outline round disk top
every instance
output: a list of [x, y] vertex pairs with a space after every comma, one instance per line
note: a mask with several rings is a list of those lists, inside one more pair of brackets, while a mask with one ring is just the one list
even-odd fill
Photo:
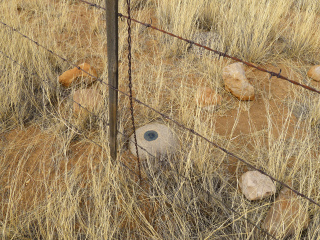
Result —
[[158, 133], [156, 131], [152, 130], [148, 131], [146, 131], [144, 135], [144, 139], [148, 141], [153, 141], [157, 139], [158, 137]]
[[[177, 137], [172, 130], [163, 124], [157, 123], [152, 123], [139, 128], [136, 130], [136, 134], [138, 147], [138, 154], [141, 159], [145, 159], [148, 157], [152, 157], [150, 154], [154, 156], [159, 157], [174, 153], [178, 150], [179, 146], [179, 142]], [[132, 134], [130, 138], [129, 147], [132, 154], [136, 156], [136, 150], [134, 140], [134, 135]], [[141, 149], [140, 146], [146, 150]]]

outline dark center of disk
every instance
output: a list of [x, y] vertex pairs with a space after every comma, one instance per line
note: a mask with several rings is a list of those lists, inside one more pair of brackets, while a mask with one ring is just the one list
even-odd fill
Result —
[[153, 141], [157, 139], [158, 137], [158, 133], [155, 131], [152, 130], [145, 132], [144, 137], [145, 140], [149, 141]]

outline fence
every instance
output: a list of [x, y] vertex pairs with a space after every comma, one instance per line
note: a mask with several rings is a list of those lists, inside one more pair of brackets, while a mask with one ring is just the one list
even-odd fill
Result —
[[[1, 21], [0, 23], [4, 26], [19, 34], [23, 37], [31, 41], [39, 47], [44, 49], [64, 61], [76, 67], [90, 76], [94, 78], [99, 82], [107, 86], [111, 89], [129, 98], [130, 100], [130, 106], [133, 129], [135, 135], [135, 125], [133, 107], [133, 102], [137, 103], [150, 109], [164, 118], [172, 122], [182, 129], [188, 131], [194, 135], [204, 140], [213, 146], [219, 149], [228, 155], [233, 157], [245, 164], [250, 168], [256, 170], [272, 179], [272, 180], [289, 189], [297, 195], [320, 207], [320, 203], [317, 202], [272, 176], [259, 168], [254, 166], [235, 154], [222, 147], [194, 130], [185, 126], [181, 123], [165, 114], [155, 109], [147, 104], [132, 96], [131, 62], [131, 33], [130, 31], [131, 21], [141, 24], [148, 28], [155, 30], [179, 39], [188, 43], [192, 46], [200, 47], [219, 55], [219, 57], [225, 57], [243, 63], [260, 71], [270, 74], [270, 78], [275, 77], [282, 79], [316, 93], [320, 94], [318, 90], [285, 77], [281, 74], [281, 70], [277, 73], [260, 67], [253, 64], [227, 54], [227, 52], [221, 52], [202, 45], [191, 40], [183, 38], [146, 23], [141, 22], [131, 17], [130, 12], [130, 0], [127, 0], [128, 8], [128, 17], [118, 12], [118, 16], [128, 19], [128, 52], [129, 68], [128, 72], [129, 74], [129, 87], [130, 91], [129, 94], [122, 91], [106, 82], [102, 78], [97, 78], [74, 64], [69, 60], [59, 55], [53, 51], [45, 47], [38, 42], [32, 39], [19, 31], [15, 28]], [[242, 214], [230, 207], [224, 202], [213, 195], [201, 186], [197, 186], [203, 191], [224, 205], [232, 212], [238, 215], [244, 219], [249, 223], [273, 239], [278, 239], [260, 227], [249, 219], [242, 216]], [[135, 136], [133, 143], [135, 144], [138, 158], [139, 173], [138, 174], [130, 169], [125, 163], [120, 160], [118, 160], [122, 166], [126, 168], [134, 174], [139, 177], [140, 181], [144, 180], [152, 184], [154, 184], [152, 179], [148, 178], [146, 179], [142, 179], [138, 152], [138, 148], [139, 148], [147, 152], [150, 156], [155, 157], [145, 149], [138, 144]], [[0, 51], [1, 54], [25, 70], [29, 72], [29, 70], [7, 55], [4, 52]], [[82, 0], [78, 0], [81, 2], [100, 9], [105, 10], [105, 8], [93, 3]], [[68, 120], [57, 118], [67, 123], [72, 129], [81, 134], [81, 131], [75, 126], [71, 124]], [[103, 147], [96, 142], [82, 135], [88, 140], [103, 149]], [[191, 180], [178, 172], [179, 175], [187, 181], [191, 181]], [[86, 111], [91, 112], [79, 103], [74, 101], [77, 104]], [[117, 130], [118, 133], [128, 138], [125, 134]], [[183, 210], [192, 216], [187, 209]], [[94, 116], [96, 114], [90, 113]], [[57, 112], [54, 113], [58, 116]]]

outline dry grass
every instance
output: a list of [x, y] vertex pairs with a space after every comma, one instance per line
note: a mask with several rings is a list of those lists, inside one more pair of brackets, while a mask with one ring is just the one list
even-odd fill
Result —
[[[118, 163], [111, 163], [108, 152], [108, 128], [104, 122], [106, 114], [102, 111], [83, 122], [76, 121], [70, 112], [70, 93], [76, 89], [66, 90], [57, 83], [57, 77], [71, 66], [5, 27], [0, 25], [0, 50], [23, 65], [28, 72], [0, 54], [0, 117], [1, 137], [0, 152], [0, 235], [2, 239], [252, 239], [268, 239], [262, 233], [243, 219], [245, 217], [260, 225], [274, 198], [253, 202], [247, 201], [237, 188], [237, 179], [247, 168], [206, 142], [179, 128], [150, 110], [135, 104], [136, 123], [138, 127], [153, 121], [161, 121], [173, 128], [181, 142], [181, 152], [168, 160], [167, 168], [156, 167], [150, 162], [144, 163], [143, 175], [152, 181], [138, 184], [137, 176]], [[320, 203], [319, 163], [320, 103], [317, 95], [250, 69], [246, 69], [247, 76], [256, 89], [256, 100], [252, 102], [239, 102], [224, 90], [221, 71], [229, 62], [193, 47], [190, 51], [187, 44], [133, 23], [133, 78], [135, 95], [139, 99], [230, 150], [256, 166], [288, 184]], [[281, 66], [283, 74], [300, 82], [320, 87], [305, 75], [309, 67], [320, 62], [320, 3], [316, 0], [296, 0], [242, 1], [176, 0], [132, 0], [134, 17], [145, 22], [150, 22], [183, 37], [191, 38], [221, 51], [228, 49], [228, 53], [277, 71]], [[72, 0], [12, 0], [0, 2], [1, 20], [76, 64], [86, 61], [96, 67], [101, 78], [106, 79], [107, 69], [105, 21], [103, 11]], [[223, 96], [222, 106], [212, 112], [199, 109], [193, 100], [198, 86], [210, 86]], [[291, 239], [319, 239], [319, 208], [301, 199], [311, 218], [308, 229]], [[127, 90], [127, 64], [126, 21], [120, 21], [120, 87]], [[120, 97], [119, 130], [127, 134], [132, 134], [128, 101]], [[128, 157], [126, 137], [119, 137], [120, 159], [136, 172], [136, 162]], [[107, 86], [96, 84], [106, 98]], [[241, 217], [229, 211], [227, 205], [240, 212]], [[120, 1], [120, 12], [125, 13], [125, 1]], [[95, 0], [97, 4], [104, 5], [104, 1]]]

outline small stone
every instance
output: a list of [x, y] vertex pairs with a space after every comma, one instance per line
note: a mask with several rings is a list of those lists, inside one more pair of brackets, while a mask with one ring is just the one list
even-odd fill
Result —
[[[64, 72], [63, 74], [59, 76], [58, 80], [60, 84], [61, 84], [65, 87], [67, 87], [71, 86], [71, 84], [78, 81], [82, 78], [86, 82], [84, 83], [88, 85], [93, 83], [96, 79], [97, 75], [96, 70], [87, 63], [83, 63], [78, 66], [79, 67], [84, 70], [84, 71], [78, 69], [77, 67], [74, 68]], [[85, 71], [89, 73], [90, 74], [94, 76], [94, 77], [91, 76], [84, 72]]]
[[244, 67], [242, 63], [234, 63], [223, 68], [223, 78], [225, 85], [225, 89], [230, 92], [239, 99], [242, 100], [254, 100], [255, 97], [254, 90], [253, 86], [250, 84], [245, 75]]
[[309, 223], [309, 218], [307, 209], [304, 208], [300, 201], [298, 196], [289, 189], [285, 188], [280, 191], [279, 195], [274, 203], [267, 213], [265, 220], [262, 227], [275, 237], [285, 238], [286, 237], [293, 234], [297, 234], [304, 229], [306, 229]]
[[[73, 104], [73, 114], [78, 117], [79, 116], [85, 117], [90, 113], [87, 111], [94, 112], [96, 111], [102, 106], [103, 102], [103, 98], [99, 91], [95, 89], [82, 89], [74, 92], [73, 99], [74, 103]], [[80, 104], [81, 106], [78, 105]]]
[[195, 99], [198, 106], [202, 108], [213, 108], [217, 106], [217, 105], [221, 105], [221, 101], [222, 99], [221, 95], [217, 94], [214, 90], [208, 87], [203, 87], [198, 89], [196, 95]]
[[315, 65], [317, 66], [312, 66], [307, 73], [308, 77], [309, 77], [316, 81], [320, 81], [320, 65]]
[[[177, 137], [172, 130], [165, 125], [157, 123], [151, 123], [153, 124], [148, 124], [136, 130], [136, 134], [138, 149], [139, 158], [144, 160], [153, 156], [149, 155], [151, 154], [156, 157], [163, 157], [169, 154], [173, 154], [177, 152], [180, 146], [179, 141]], [[134, 156], [137, 156], [134, 138], [134, 134], [132, 134], [130, 138], [129, 149]], [[139, 148], [139, 146], [143, 147], [145, 150]], [[150, 154], [146, 153], [149, 152]]]
[[275, 194], [276, 190], [275, 184], [273, 182], [268, 176], [264, 175], [257, 171], [248, 171], [242, 175], [239, 181], [239, 185], [243, 194], [245, 195], [247, 199], [252, 200], [257, 200], [265, 198], [271, 195]]

